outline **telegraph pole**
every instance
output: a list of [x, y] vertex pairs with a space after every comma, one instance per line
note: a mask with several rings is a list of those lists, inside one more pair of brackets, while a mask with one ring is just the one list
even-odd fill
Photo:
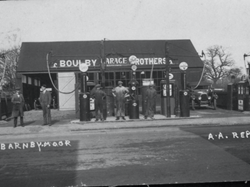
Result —
[[[102, 78], [101, 85], [104, 91], [105, 91], [105, 78], [106, 62], [105, 47], [105, 37], [103, 41], [102, 40], [102, 45], [101, 60], [101, 72]], [[103, 117], [105, 121], [107, 117], [107, 110], [106, 101], [106, 97], [103, 102], [104, 102], [103, 107]]]
[[169, 70], [170, 66], [169, 57], [169, 51], [168, 44], [166, 41], [165, 45], [165, 49], [166, 65], [166, 100], [167, 104], [166, 102], [167, 110], [167, 117], [170, 118], [171, 116], [170, 100], [169, 90], [170, 92], [169, 85]]
[[101, 60], [101, 71], [102, 79], [101, 84], [104, 90], [105, 88], [105, 71], [106, 65], [105, 50], [105, 37], [103, 41], [102, 42]]

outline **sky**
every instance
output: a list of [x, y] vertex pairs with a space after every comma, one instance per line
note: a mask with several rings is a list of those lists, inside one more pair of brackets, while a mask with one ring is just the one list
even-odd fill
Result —
[[226, 49], [227, 52], [232, 54], [236, 67], [242, 67], [245, 72], [245, 62], [250, 60], [249, 56], [244, 63], [243, 54], [250, 54], [250, 0], [143, 0], [28, 0], [24, 1], [0, 1], [0, 50], [5, 49], [22, 42], [64, 41], [118, 40], [160, 40], [183, 39], [190, 39], [199, 54], [210, 46], [219, 45]]

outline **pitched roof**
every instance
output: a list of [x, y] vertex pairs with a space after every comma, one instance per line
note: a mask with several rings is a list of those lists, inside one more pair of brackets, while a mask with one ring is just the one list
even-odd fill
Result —
[[[39, 72], [44, 73], [48, 71], [47, 68], [46, 56], [51, 50], [55, 56], [73, 57], [78, 56], [94, 56], [100, 58], [102, 53], [103, 45], [102, 41], [63, 41], [61, 42], [23, 42], [21, 47], [20, 58], [19, 57], [17, 72], [20, 73], [32, 73]], [[154, 56], [161, 57], [165, 57], [165, 49], [166, 41], [169, 51], [169, 57], [172, 59], [176, 59], [180, 62], [184, 61], [188, 63], [189, 68], [202, 68], [203, 64], [198, 54], [190, 40], [118, 40], [114, 41], [105, 41], [105, 54], [108, 56], [129, 56], [134, 55], [142, 57]], [[64, 69], [63, 71], [69, 71], [69, 69]], [[62, 71], [54, 69], [53, 71]]]

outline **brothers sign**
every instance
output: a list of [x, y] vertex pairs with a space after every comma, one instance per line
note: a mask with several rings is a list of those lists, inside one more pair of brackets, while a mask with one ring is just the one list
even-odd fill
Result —
[[[88, 65], [90, 69], [100, 68], [101, 61], [100, 58], [94, 58], [96, 57], [90, 58], [83, 58], [85, 57], [79, 58], [72, 58], [56, 59], [53, 60], [53, 56], [52, 59], [51, 68], [63, 69], [67, 68], [74, 69], [79, 67], [79, 64], [84, 63]], [[134, 63], [133, 64], [137, 66], [151, 66], [154, 64], [155, 66], [160, 65], [165, 65], [166, 63], [166, 58], [158, 57], [153, 57], [155, 58], [149, 57], [143, 57], [141, 58], [137, 58], [137, 61]], [[129, 61], [129, 57], [116, 57], [112, 58], [106, 58], [106, 66], [108, 67], [131, 66], [131, 64]], [[174, 65], [175, 63], [171, 60], [169, 60], [170, 65]]]

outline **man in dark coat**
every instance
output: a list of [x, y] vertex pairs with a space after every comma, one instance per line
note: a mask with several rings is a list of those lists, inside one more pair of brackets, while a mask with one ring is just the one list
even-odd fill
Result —
[[121, 85], [124, 83], [122, 81], [118, 81], [118, 86], [112, 90], [112, 93], [115, 98], [116, 106], [116, 120], [120, 120], [119, 119], [121, 116], [123, 120], [127, 120], [125, 118], [125, 107], [126, 97], [127, 97], [129, 92], [128, 89]]
[[51, 125], [51, 112], [50, 108], [51, 100], [51, 94], [50, 92], [46, 90], [46, 86], [45, 84], [43, 85], [42, 86], [40, 90], [40, 94], [39, 101], [41, 105], [43, 112], [43, 116], [44, 124], [42, 125], [47, 125], [47, 123], [50, 127]]
[[25, 101], [24, 102], [24, 98], [20, 91], [20, 88], [16, 88], [16, 92], [12, 97], [11, 101], [13, 104], [12, 112], [12, 116], [14, 119], [14, 128], [17, 127], [17, 119], [19, 115], [20, 117], [20, 123], [23, 128], [24, 126], [23, 119], [24, 113], [23, 109]]
[[149, 118], [154, 119], [154, 113], [156, 102], [157, 93], [154, 87], [154, 84], [150, 84], [146, 91], [145, 96], [146, 111], [145, 112], [144, 118], [147, 119], [147, 117], [151, 117]]
[[[100, 119], [102, 121], [104, 120], [103, 115], [103, 105], [105, 104], [104, 102], [106, 95], [106, 94], [101, 88], [100, 84], [97, 84], [95, 87], [95, 89], [92, 94], [92, 96], [95, 100], [95, 112], [96, 120], [94, 121], [98, 121]], [[100, 112], [100, 116], [99, 114]]]

